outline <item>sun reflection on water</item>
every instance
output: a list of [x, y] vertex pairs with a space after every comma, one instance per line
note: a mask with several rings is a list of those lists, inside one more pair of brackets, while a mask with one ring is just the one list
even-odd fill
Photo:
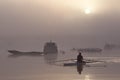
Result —
[[85, 75], [85, 79], [83, 80], [91, 80], [90, 77], [90, 75]]
[[92, 80], [90, 75], [86, 75], [82, 78], [84, 79], [79, 78], [81, 79], [73, 79], [75, 80]]

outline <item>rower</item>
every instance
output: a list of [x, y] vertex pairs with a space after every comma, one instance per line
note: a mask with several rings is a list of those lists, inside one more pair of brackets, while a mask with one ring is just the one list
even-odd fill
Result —
[[83, 64], [84, 60], [83, 62], [83, 57], [81, 53], [80, 51], [77, 57], [77, 70], [80, 75], [83, 69]]
[[77, 57], [77, 63], [82, 63], [83, 61], [83, 57], [81, 53], [80, 51]]

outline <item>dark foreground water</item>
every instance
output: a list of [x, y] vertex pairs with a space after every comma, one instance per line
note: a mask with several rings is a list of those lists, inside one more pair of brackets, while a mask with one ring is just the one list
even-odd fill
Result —
[[[77, 52], [73, 52], [68, 50], [67, 49], [65, 54], [59, 52], [56, 56], [56, 54], [43, 56], [26, 56], [10, 57], [8, 52], [6, 51], [9, 49], [16, 49], [26, 51], [24, 50], [28, 51], [37, 49], [37, 51], [40, 47], [39, 44], [35, 46], [35, 42], [34, 44], [33, 42], [34, 46], [24, 45], [24, 46], [22, 45], [18, 46], [18, 44], [1, 46], [0, 53], [0, 80], [120, 80], [120, 50], [104, 50], [100, 53], [89, 53], [83, 54], [85, 59], [91, 59], [103, 61], [104, 62], [96, 63], [90, 63], [83, 67], [82, 71], [81, 69], [81, 74], [78, 73], [77, 68], [76, 66], [70, 67], [66, 67], [60, 65], [63, 63], [65, 62], [57, 62], [54, 64], [49, 64], [50, 61], [55, 61], [71, 59], [75, 59], [77, 55]], [[42, 46], [41, 47], [42, 49]]]

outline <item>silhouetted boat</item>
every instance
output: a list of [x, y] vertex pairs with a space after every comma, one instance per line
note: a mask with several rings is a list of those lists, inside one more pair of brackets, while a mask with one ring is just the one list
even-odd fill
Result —
[[15, 50], [9, 50], [7, 51], [13, 55], [29, 55], [34, 56], [35, 55], [39, 56], [37, 55], [42, 55], [44, 53], [42, 52], [37, 52], [33, 51], [29, 52], [23, 52]]
[[15, 50], [8, 50], [9, 53], [16, 54], [20, 54], [22, 52]]
[[73, 48], [72, 50], [82, 52], [86, 52], [91, 53], [92, 52], [93, 53], [98, 52], [102, 52], [102, 49], [98, 48], [81, 48], [77, 49]]
[[105, 44], [104, 49], [110, 50], [113, 49], [120, 49], [120, 45], [112, 44], [107, 44], [109, 43]]
[[86, 64], [86, 62], [79, 63], [77, 62], [73, 62], [69, 63], [64, 63], [63, 66], [81, 66]]
[[55, 43], [51, 41], [46, 43], [45, 43], [43, 52], [46, 54], [47, 53], [58, 53], [58, 49], [56, 43]]
[[29, 55], [34, 56], [35, 54], [35, 56], [39, 55], [37, 56], [49, 53], [58, 53], [58, 51], [56, 43], [55, 43], [51, 41], [46, 43], [45, 43], [43, 52], [37, 52], [33, 51], [29, 52], [25, 52], [14, 50], [9, 50], [7, 51], [13, 55]]
[[63, 63], [63, 66], [78, 66], [85, 65], [89, 63], [89, 64], [92, 63], [101, 63], [105, 61], [95, 60], [90, 60], [92, 59], [88, 60], [83, 60], [83, 62], [77, 62], [75, 59], [74, 62], [69, 62]]

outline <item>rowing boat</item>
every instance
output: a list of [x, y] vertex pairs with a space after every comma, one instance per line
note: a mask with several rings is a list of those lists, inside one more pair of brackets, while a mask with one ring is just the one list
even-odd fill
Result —
[[105, 61], [101, 61], [91, 60], [85, 60], [82, 62], [73, 61], [75, 62], [69, 62], [63, 63], [63, 66], [79, 66], [86, 65], [88, 63], [98, 63], [103, 62]]
[[63, 66], [81, 66], [86, 64], [88, 62], [82, 61], [84, 62], [74, 62], [68, 63], [64, 63]]

